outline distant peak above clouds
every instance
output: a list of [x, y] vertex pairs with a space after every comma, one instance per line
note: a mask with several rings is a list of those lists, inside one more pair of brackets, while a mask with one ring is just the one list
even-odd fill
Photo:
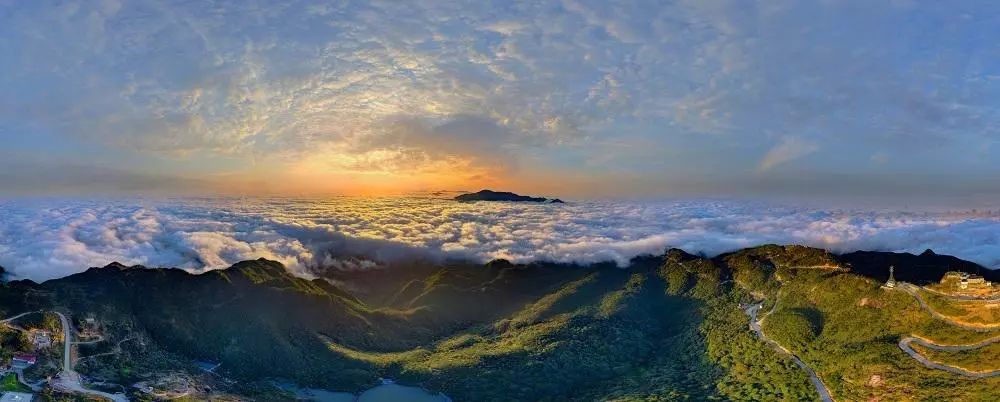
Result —
[[454, 199], [458, 201], [468, 202], [483, 201], [495, 201], [518, 202], [552, 203], [559, 204], [565, 203], [560, 199], [556, 198], [534, 197], [521, 195], [510, 192], [501, 192], [485, 189], [477, 192], [458, 195]]

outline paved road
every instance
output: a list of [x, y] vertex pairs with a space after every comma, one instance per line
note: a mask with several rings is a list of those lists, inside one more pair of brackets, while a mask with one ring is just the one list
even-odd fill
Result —
[[1000, 335], [976, 343], [968, 344], [942, 344], [934, 342], [926, 338], [914, 335], [913, 338], [920, 344], [932, 349], [944, 351], [965, 351], [978, 349], [995, 343], [1000, 342]]
[[914, 297], [918, 302], [921, 307], [935, 318], [944, 321], [950, 325], [978, 332], [988, 332], [1000, 330], [1000, 324], [991, 324], [975, 325], [957, 321], [934, 310], [928, 305], [919, 292], [920, 288], [912, 284], [902, 282], [898, 284], [897, 288], [902, 290]]
[[34, 392], [38, 392], [42, 390], [41, 384], [45, 381], [43, 380], [39, 381], [34, 384], [29, 383], [24, 379], [23, 374], [23, 369], [15, 369], [14, 372], [18, 381], [29, 388]]
[[38, 313], [38, 311], [30, 311], [32, 312], [27, 312], [16, 315], [2, 320], [0, 320], [0, 323], [5, 323], [5, 324], [24, 316], [29, 314]]
[[[916, 336], [903, 337], [897, 345], [907, 354], [928, 368], [940, 370], [975, 379], [991, 377], [1000, 375], [1000, 369], [988, 371], [973, 371], [960, 367], [943, 364], [932, 361], [914, 350], [911, 345], [915, 343], [930, 349], [945, 351], [965, 351], [978, 349], [1000, 341], [1000, 335], [972, 344], [949, 345], [937, 344], [927, 339]], [[977, 332], [990, 332], [1000, 328], [993, 326], [979, 326], [958, 322], [937, 312], [930, 307], [919, 293], [920, 288], [910, 283], [900, 282], [897, 287], [914, 297], [922, 308], [934, 317], [950, 325]]]
[[[837, 270], [848, 271], [848, 269], [838, 265], [811, 265], [809, 266], [794, 266], [782, 267], [788, 269], [820, 269]], [[781, 266], [777, 268], [782, 268]]]
[[926, 287], [922, 287], [923, 290], [945, 297], [952, 299], [966, 301], [994, 302], [1000, 301], [1000, 296], [986, 297], [982, 297], [962, 295], [957, 295], [951, 294], [936, 290], [932, 288]]
[[[72, 328], [69, 321], [65, 315], [59, 312], [53, 312], [59, 317], [64, 334], [63, 369], [57, 378], [52, 381], [52, 387], [65, 391], [81, 393], [98, 396], [112, 400], [114, 402], [128, 402], [127, 397], [123, 394], [113, 394], [84, 388], [80, 382], [80, 375], [73, 370], [71, 348], [74, 343], [72, 340]], [[35, 313], [40, 313], [40, 311], [31, 311], [0, 320], [0, 323], [5, 324], [24, 316]], [[29, 384], [23, 380], [22, 372], [17, 372], [19, 381], [36, 391], [40, 390], [38, 386]]]
[[975, 344], [961, 345], [939, 345], [922, 338], [916, 337], [905, 337], [899, 341], [899, 346], [903, 351], [922, 364], [929, 368], [941, 370], [975, 379], [1000, 376], [1000, 369], [988, 371], [973, 371], [961, 367], [948, 365], [935, 362], [928, 359], [914, 350], [910, 344], [915, 343], [934, 350], [955, 351], [973, 350], [1000, 341], [1000, 336]]
[[[790, 357], [800, 368], [806, 372], [810, 380], [820, 396], [822, 402], [833, 402], [833, 399], [827, 388], [814, 370], [807, 365], [793, 353], [765, 335], [762, 328], [763, 318], [757, 320], [757, 314], [762, 306], [762, 302], [751, 305], [744, 310], [750, 318], [749, 327], [756, 333], [758, 337], [777, 351]], [[774, 311], [773, 307], [765, 316]]]
[[72, 345], [72, 328], [69, 321], [66, 316], [59, 312], [54, 312], [59, 316], [64, 334], [64, 346], [63, 369], [57, 378], [52, 381], [52, 386], [57, 389], [65, 391], [81, 393], [98, 396], [112, 400], [114, 402], [128, 402], [127, 397], [123, 394], [112, 394], [100, 391], [88, 389], [83, 387], [80, 381], [80, 375], [73, 369], [71, 349]]
[[57, 312], [56, 313], [60, 319], [64, 334], [64, 339], [63, 368], [63, 372], [75, 373], [73, 370], [71, 360], [72, 332], [70, 323], [66, 316], [61, 313]]

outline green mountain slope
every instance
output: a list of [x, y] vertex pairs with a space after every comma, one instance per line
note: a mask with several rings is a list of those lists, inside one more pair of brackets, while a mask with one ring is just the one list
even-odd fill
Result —
[[[129, 384], [165, 373], [186, 372], [198, 379], [196, 361], [221, 363], [210, 383], [257, 400], [282, 400], [269, 383], [273, 380], [336, 390], [358, 391], [386, 377], [444, 392], [456, 400], [508, 401], [565, 400], [817, 400], [820, 393], [791, 355], [813, 370], [836, 400], [997, 400], [999, 377], [974, 380], [926, 367], [903, 352], [896, 344], [905, 337], [918, 336], [942, 342], [973, 342], [997, 335], [964, 330], [934, 318], [906, 291], [882, 289], [878, 265], [894, 258], [892, 253], [839, 256], [808, 247], [767, 245], [705, 259], [674, 249], [662, 256], [638, 258], [626, 270], [607, 265], [511, 264], [499, 260], [486, 265], [414, 262], [384, 269], [323, 273], [323, 278], [308, 280], [291, 275], [278, 263], [265, 260], [244, 261], [226, 269], [195, 275], [179, 270], [112, 265], [40, 284], [22, 281], [5, 283], [0, 293], [4, 314], [50, 308], [69, 313], [79, 327], [87, 316], [99, 322], [104, 340], [78, 348], [78, 371], [117, 384]], [[751, 330], [745, 308], [759, 301], [762, 331], [785, 350], [768, 345]], [[905, 261], [927, 273], [946, 268], [926, 266], [947, 260], [935, 255], [908, 256]], [[927, 356], [986, 365], [990, 362], [966, 352], [954, 356], [927, 351]]]

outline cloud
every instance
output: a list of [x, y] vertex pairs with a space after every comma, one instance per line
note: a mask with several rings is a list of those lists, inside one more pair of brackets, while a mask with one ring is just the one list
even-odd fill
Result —
[[173, 195], [195, 193], [209, 189], [214, 184], [203, 178], [196, 178], [178, 175], [150, 172], [146, 169], [127, 169], [114, 165], [113, 161], [82, 161], [64, 160], [54, 157], [23, 157], [0, 151], [0, 196], [23, 195], [60, 195], [86, 193], [108, 195], [130, 194], [157, 195], [169, 194]]
[[624, 266], [635, 255], [660, 253], [670, 246], [710, 255], [765, 243], [806, 244], [845, 253], [859, 249], [921, 252], [926, 248], [1000, 268], [1000, 211], [971, 213], [893, 212], [870, 210], [831, 210], [734, 201], [611, 202], [575, 202], [563, 205], [535, 205], [500, 203], [461, 203], [435, 198], [336, 198], [324, 199], [179, 199], [166, 201], [134, 200], [29, 200], [0, 202], [0, 263], [17, 277], [40, 280], [58, 277], [114, 261], [158, 267], [180, 267], [193, 272], [226, 267], [238, 261], [262, 257], [280, 261], [293, 272], [307, 277], [322, 269], [368, 269], [374, 264], [456, 258], [483, 262], [500, 257], [522, 263], [537, 260], [586, 263], [612, 261]]
[[496, 173], [503, 173], [514, 168], [516, 161], [507, 146], [513, 134], [508, 127], [503, 126], [492, 120], [474, 116], [455, 116], [436, 123], [414, 118], [397, 118], [381, 123], [378, 133], [362, 140], [349, 150], [353, 154], [386, 151], [395, 151], [396, 158], [394, 169], [413, 169], [432, 164], [433, 162], [453, 158], [465, 159], [480, 167], [485, 167]]
[[[866, 180], [841, 180], [848, 192], [886, 194], [900, 180], [947, 183], [963, 194], [979, 193], [986, 180], [1000, 173], [999, 123], [1000, 76], [989, 39], [1000, 33], [980, 2], [957, 5], [880, 3], [861, 8], [849, 2], [752, 2], [550, 0], [517, 3], [461, 1], [447, 2], [271, 1], [212, 2], [211, 11], [191, 2], [1, 2], [5, 11], [0, 20], [0, 141], [5, 148], [32, 155], [57, 153], [75, 161], [104, 160], [125, 172], [152, 169], [163, 175], [234, 179], [246, 193], [368, 193], [371, 186], [385, 193], [398, 182], [433, 183], [438, 177], [412, 180], [411, 172], [463, 172], [442, 187], [480, 187], [483, 179], [564, 187], [559, 192], [594, 195], [614, 186], [622, 194], [692, 194], [673, 182], [697, 183], [698, 194], [748, 196], [761, 191], [734, 184], [756, 181], [768, 171], [769, 191], [810, 195], [835, 183], [806, 180], [839, 175]], [[793, 161], [803, 176], [780, 176], [775, 168], [812, 147], [823, 149]], [[37, 187], [59, 183], [58, 176], [37, 176]], [[172, 188], [227, 188], [178, 181]], [[106, 181], [121, 181], [124, 188], [135, 187], [128, 177], [110, 176]]]
[[806, 141], [796, 137], [784, 137], [781, 142], [771, 148], [764, 156], [758, 166], [758, 170], [762, 172], [767, 171], [776, 166], [808, 155], [820, 149], [817, 144]]
[[[338, 165], [345, 173], [384, 162], [403, 170], [419, 165], [433, 169], [442, 144], [451, 158], [483, 161], [484, 146], [506, 151], [513, 164], [582, 169], [596, 157], [634, 176], [649, 177], [691, 166], [696, 173], [718, 166], [729, 171], [767, 170], [816, 146], [831, 151], [803, 164], [822, 167], [835, 158], [849, 159], [837, 166], [874, 166], [864, 158], [879, 149], [887, 156], [877, 169], [947, 167], [953, 177], [997, 167], [990, 163], [998, 148], [982, 148], [997, 138], [997, 75], [988, 38], [997, 36], [997, 27], [975, 5], [899, 7], [888, 3], [861, 8], [841, 2], [812, 3], [677, 2], [568, 0], [511, 4], [482, 2], [312, 2], [305, 8], [292, 1], [247, 1], [215, 5], [208, 14], [198, 5], [175, 2], [83, 2], [62, 4], [6, 2], [0, 34], [0, 132], [0, 142], [21, 144], [28, 152], [43, 153], [55, 143], [87, 144], [73, 156], [84, 159], [92, 149], [129, 154], [128, 167], [139, 167], [151, 154], [177, 170], [195, 159], [245, 158], [255, 163], [201, 166], [205, 174], [254, 173], [257, 164], [283, 169], [320, 151], [362, 161]], [[693, 152], [639, 158], [614, 149], [617, 143], [650, 144], [649, 149], [687, 149]], [[762, 161], [752, 157], [773, 133], [797, 133]], [[488, 123], [487, 129], [456, 136], [442, 130], [458, 120]], [[409, 124], [415, 132], [400, 136], [397, 125]], [[26, 140], [42, 136], [53, 141]]]

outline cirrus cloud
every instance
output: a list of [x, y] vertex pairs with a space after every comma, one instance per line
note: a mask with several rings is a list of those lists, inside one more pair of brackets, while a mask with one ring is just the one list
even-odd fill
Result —
[[819, 146], [814, 143], [806, 141], [796, 137], [784, 137], [778, 144], [773, 147], [765, 154], [760, 163], [758, 169], [761, 172], [769, 170], [776, 166], [808, 155], [819, 150]]
[[[328, 179], [421, 170], [445, 171], [440, 162], [476, 171], [465, 183], [484, 176], [512, 176], [530, 182], [541, 171], [581, 172], [599, 185], [615, 185], [621, 178], [693, 180], [721, 195], [748, 195], [724, 180], [741, 181], [793, 159], [816, 176], [774, 177], [776, 183], [802, 195], [829, 184], [814, 177], [841, 173], [871, 177], [878, 183], [859, 189], [875, 193], [894, 183], [896, 171], [943, 178], [966, 194], [980, 192], [977, 175], [997, 175], [999, 69], [990, 39], [1000, 34], [987, 1], [952, 4], [885, 2], [860, 6], [853, 2], [799, 2], [538, 0], [522, 2], [210, 1], [200, 2], [0, 1], [0, 138], [7, 152], [29, 155], [53, 154], [77, 164], [113, 160], [125, 170], [143, 169], [154, 159], [159, 174], [172, 177], [224, 175], [280, 184], [289, 180], [266, 175], [272, 171], [314, 170], [301, 160], [330, 160]], [[61, 181], [29, 172], [23, 174], [39, 193]], [[495, 150], [502, 150], [506, 164], [531, 169], [496, 169]], [[674, 186], [663, 186], [654, 191], [678, 196]], [[775, 136], [794, 135], [774, 145]], [[601, 175], [611, 167], [620, 175]], [[630, 187], [633, 194], [650, 190]]]

